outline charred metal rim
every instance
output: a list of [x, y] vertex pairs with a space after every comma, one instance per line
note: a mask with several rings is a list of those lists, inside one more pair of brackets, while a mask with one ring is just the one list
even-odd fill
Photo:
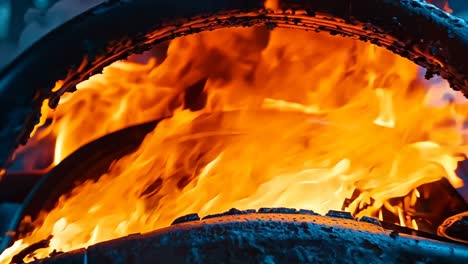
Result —
[[[281, 0], [280, 9], [275, 11], [263, 9], [264, 0], [183, 0], [179, 1], [157, 0], [113, 0], [102, 4], [66, 23], [49, 34], [20, 56], [0, 74], [0, 144], [0, 163], [6, 166], [13, 150], [27, 141], [34, 126], [39, 120], [41, 103], [46, 99], [50, 99], [50, 107], [56, 107], [61, 94], [73, 91], [76, 84], [101, 71], [103, 67], [119, 59], [123, 59], [133, 53], [140, 53], [148, 49], [154, 44], [181, 36], [218, 28], [261, 25], [331, 32], [331, 34], [351, 37], [385, 47], [397, 54], [410, 59], [428, 70], [428, 77], [438, 73], [450, 82], [453, 88], [468, 94], [468, 27], [467, 23], [419, 0], [335, 0], [331, 1]], [[62, 88], [57, 91], [52, 90], [57, 80], [65, 80]]]
[[239, 263], [261, 263], [265, 262], [282, 263], [412, 263], [466, 263], [468, 259], [468, 246], [449, 243], [403, 234], [386, 229], [368, 219], [356, 220], [338, 216], [334, 213], [321, 216], [311, 211], [286, 208], [265, 208], [258, 210], [247, 210], [243, 211], [232, 209], [226, 213], [214, 215], [201, 219], [195, 214], [188, 215], [169, 227], [144, 234], [135, 234], [66, 253], [58, 253], [51, 257], [34, 263], [115, 263], [119, 262], [144, 263], [152, 263], [156, 260], [171, 263]]

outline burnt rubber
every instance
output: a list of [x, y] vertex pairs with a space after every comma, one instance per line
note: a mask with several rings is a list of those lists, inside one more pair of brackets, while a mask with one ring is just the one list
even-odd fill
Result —
[[[0, 166], [6, 166], [12, 152], [18, 145], [26, 142], [40, 115], [40, 107], [44, 99], [50, 99], [50, 107], [56, 107], [61, 95], [74, 90], [76, 84], [101, 71], [103, 67], [132, 53], [140, 53], [148, 49], [154, 44], [185, 35], [224, 27], [266, 25], [270, 28], [279, 27], [324, 31], [369, 42], [386, 48], [426, 68], [429, 76], [439, 74], [450, 82], [453, 88], [468, 94], [468, 24], [463, 21], [419, 0], [281, 0], [281, 9], [274, 12], [263, 8], [264, 0], [113, 0], [108, 1], [66, 23], [46, 36], [21, 55], [0, 73]], [[56, 80], [64, 80], [65, 84], [57, 91], [52, 91]]]
[[[286, 208], [267, 208], [265, 209], [244, 211], [233, 209], [227, 212], [200, 219], [193, 214], [184, 221], [147, 234], [135, 234], [66, 253], [58, 253], [52, 257], [37, 261], [35, 263], [47, 264], [76, 263], [468, 263], [468, 246], [407, 235], [385, 229], [379, 225], [347, 218], [322, 216], [309, 211]], [[341, 215], [335, 212], [330, 215]]]

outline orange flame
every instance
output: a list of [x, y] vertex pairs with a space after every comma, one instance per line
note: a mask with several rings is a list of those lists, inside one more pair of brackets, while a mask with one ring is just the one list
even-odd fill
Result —
[[426, 0], [427, 2], [436, 6], [440, 8], [449, 13], [453, 13], [453, 9], [450, 8], [449, 4], [449, 0]]
[[264, 5], [265, 7], [265, 8], [274, 10], [279, 8], [279, 0], [266, 0]]
[[[40, 132], [56, 137], [55, 164], [87, 142], [123, 127], [167, 116], [146, 138], [137, 151], [115, 162], [106, 174], [96, 182], [88, 181], [76, 187], [71, 194], [61, 198], [57, 207], [34, 223], [36, 229], [0, 256], [0, 261], [8, 261], [12, 254], [37, 241], [54, 234], [49, 248], [37, 251], [35, 257], [44, 257], [53, 250], [67, 251], [133, 233], [144, 232], [167, 226], [175, 217], [194, 212], [204, 215], [236, 207], [240, 209], [283, 206], [310, 209], [323, 213], [331, 209], [341, 209], [344, 201], [356, 188], [362, 193], [345, 209], [355, 214], [384, 218], [380, 210], [385, 207], [401, 220], [400, 224], [417, 228], [417, 223], [399, 206], [389, 205], [388, 199], [412, 194], [412, 204], [420, 197], [416, 187], [445, 177], [457, 188], [464, 182], [453, 172], [467, 150], [467, 142], [462, 132], [468, 111], [466, 106], [442, 100], [441, 87], [423, 85], [418, 79], [418, 69], [413, 63], [375, 46], [327, 35], [278, 29], [249, 28], [219, 30], [176, 39], [171, 42], [164, 61], [151, 60], [147, 63], [117, 62], [78, 86], [78, 91], [63, 98], [57, 110], [47, 113], [53, 123]], [[189, 91], [198, 85], [198, 92]], [[185, 95], [191, 93], [191, 101]]]

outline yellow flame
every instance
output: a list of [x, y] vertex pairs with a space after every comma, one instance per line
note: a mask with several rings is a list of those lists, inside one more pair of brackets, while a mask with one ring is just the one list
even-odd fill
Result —
[[[454, 171], [467, 147], [460, 125], [468, 112], [466, 107], [452, 104], [428, 105], [427, 88], [418, 79], [418, 69], [414, 64], [387, 51], [369, 44], [318, 34], [277, 29], [270, 32], [262, 28], [250, 28], [213, 31], [176, 39], [170, 43], [166, 58], [160, 62], [153, 59], [146, 63], [122, 62], [114, 63], [99, 74], [80, 84], [77, 91], [64, 97], [56, 111], [46, 113], [53, 123], [36, 134], [47, 135], [56, 139], [55, 164], [85, 143], [121, 128], [167, 116], [145, 139], [138, 150], [117, 161], [98, 181], [88, 181], [77, 186], [70, 195], [62, 197], [55, 208], [35, 222], [35, 230], [1, 255], [7, 260], [7, 256], [53, 234], [49, 248], [37, 251], [36, 256], [43, 257], [53, 250], [68, 251], [132, 233], [149, 231], [166, 226], [176, 217], [195, 212], [205, 215], [235, 208], [243, 209], [265, 207], [291, 207], [311, 209], [323, 214], [331, 209], [340, 210], [344, 202], [356, 189], [361, 193], [345, 209], [357, 216], [368, 215], [384, 220], [383, 207], [398, 217], [401, 225], [417, 228], [417, 222], [408, 216], [401, 206], [393, 206], [388, 201], [393, 198], [413, 195], [412, 205], [420, 196], [417, 187], [446, 177], [455, 188], [464, 185]], [[202, 106], [191, 111], [185, 95], [192, 85], [206, 79], [206, 83], [191, 99]]]

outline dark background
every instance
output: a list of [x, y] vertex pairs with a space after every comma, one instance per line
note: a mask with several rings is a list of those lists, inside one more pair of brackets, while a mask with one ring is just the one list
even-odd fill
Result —
[[52, 29], [58, 26], [67, 20], [106, 0], [0, 0], [0, 68], [10, 61], [20, 52], [36, 41]]
[[[9, 62], [20, 52], [32, 44], [49, 31], [69, 19], [105, 0], [0, 0], [0, 68]], [[454, 14], [468, 20], [468, 0], [449, 0], [450, 6], [454, 11]]]

